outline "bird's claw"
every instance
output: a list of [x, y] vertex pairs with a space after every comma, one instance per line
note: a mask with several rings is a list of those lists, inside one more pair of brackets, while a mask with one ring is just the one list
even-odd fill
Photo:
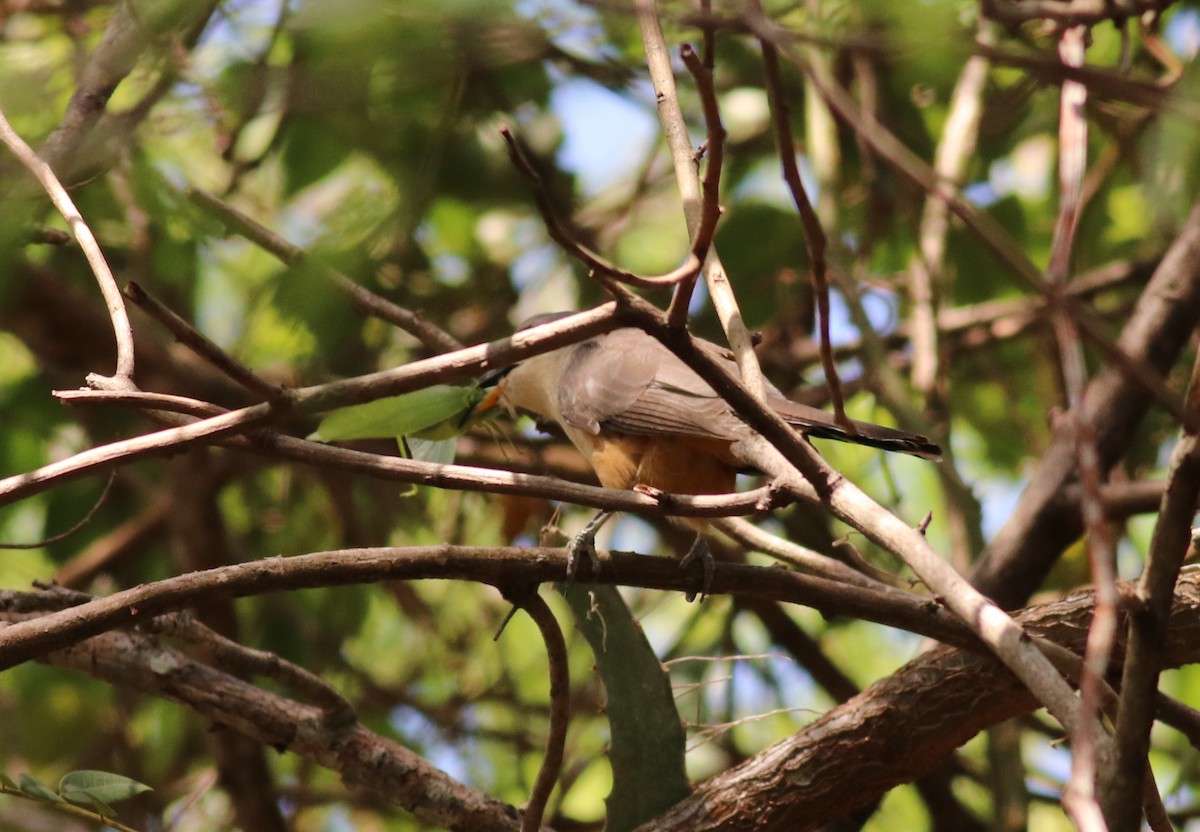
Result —
[[679, 562], [680, 569], [687, 569], [694, 562], [699, 561], [702, 571], [701, 585], [699, 593], [694, 590], [687, 591], [685, 597], [688, 602], [693, 602], [698, 593], [702, 598], [710, 593], [712, 583], [715, 576], [715, 560], [706, 539], [701, 535], [697, 535], [695, 541], [689, 550]]
[[586, 528], [572, 538], [567, 547], [567, 555], [566, 582], [568, 586], [574, 583], [582, 558], [586, 557], [590, 564], [593, 574], [598, 574], [601, 568], [601, 562], [595, 544], [595, 530], [591, 528]]
[[599, 574], [601, 563], [595, 545], [596, 534], [612, 514], [609, 510], [600, 510], [571, 541], [567, 548], [567, 572], [566, 581], [568, 586], [574, 582], [579, 566], [581, 555], [586, 555], [594, 573]]

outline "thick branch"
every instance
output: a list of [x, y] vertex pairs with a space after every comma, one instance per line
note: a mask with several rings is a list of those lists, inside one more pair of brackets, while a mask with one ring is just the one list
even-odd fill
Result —
[[[46, 615], [0, 628], [0, 670], [106, 631], [213, 600], [285, 590], [396, 580], [443, 579], [478, 581], [500, 587], [554, 581], [566, 574], [564, 549], [465, 547], [444, 545], [433, 547], [350, 549], [284, 558], [278, 557], [195, 572], [129, 589]], [[977, 645], [975, 640], [957, 620], [928, 599], [890, 588], [868, 589], [772, 568], [717, 563], [710, 594], [726, 593], [804, 604], [830, 615], [847, 615], [912, 630], [955, 645]], [[669, 559], [610, 552], [598, 576], [584, 568], [579, 580], [685, 592], [692, 590], [693, 579]], [[0, 611], [28, 609], [21, 593], [0, 594]]]
[[[1146, 565], [1137, 585], [1137, 607], [1131, 617], [1128, 637], [1130, 649], [1123, 671], [1121, 704], [1116, 724], [1116, 757], [1113, 769], [1103, 792], [1105, 813], [1114, 832], [1136, 829], [1139, 822], [1135, 798], [1145, 777], [1153, 714], [1153, 704], [1163, 663], [1174, 587], [1184, 560], [1192, 545], [1192, 525], [1200, 492], [1200, 446], [1194, 433], [1185, 432], [1172, 454], [1167, 488], [1164, 494]], [[1200, 408], [1200, 362], [1198, 358], [1188, 395], [1189, 407]]]
[[[1076, 502], [1065, 499], [1070, 485], [1075, 482], [1075, 442], [1070, 430], [1061, 431], [1040, 462], [1013, 513], [978, 562], [972, 582], [1006, 608], [1021, 605], [1040, 584], [1058, 556], [1083, 531]], [[1151, 363], [1162, 373], [1171, 367], [1200, 319], [1200, 207], [1198, 203], [1147, 285], [1117, 342], [1122, 349]], [[1084, 394], [1084, 421], [1091, 426], [1103, 468], [1108, 469], [1123, 455], [1150, 403], [1141, 386], [1117, 368], [1107, 367], [1096, 374]]]
[[[796, 832], [815, 829], [857, 807], [869, 804], [897, 785], [933, 771], [949, 753], [983, 729], [1036, 708], [1038, 703], [997, 662], [945, 648], [936, 648], [821, 717], [795, 735], [699, 786], [695, 793], [661, 817], [638, 828], [638, 832]], [[1033, 608], [1020, 615], [1020, 622], [1029, 632], [1042, 635], [1078, 653], [1082, 651], [1092, 607], [1091, 593], [1078, 593], [1059, 601]], [[1180, 581], [1175, 599], [1165, 661], [1172, 667], [1200, 661], [1200, 572], [1190, 572]]]
[[232, 730], [280, 751], [286, 750], [339, 773], [347, 785], [365, 787], [412, 812], [418, 818], [437, 827], [466, 832], [517, 832], [519, 826], [514, 808], [460, 783], [402, 745], [373, 733], [358, 723], [330, 726], [319, 708], [299, 703], [257, 687], [157, 644], [155, 639], [131, 633], [108, 633], [48, 656], [49, 663], [85, 673], [130, 690], [179, 702], [193, 709], [223, 730]]

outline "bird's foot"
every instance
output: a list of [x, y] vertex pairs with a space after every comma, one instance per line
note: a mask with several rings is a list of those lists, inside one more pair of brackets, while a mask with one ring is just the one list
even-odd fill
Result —
[[605, 511], [601, 511], [576, 535], [572, 539], [567, 547], [567, 572], [566, 579], [568, 586], [574, 582], [579, 568], [580, 562], [583, 557], [587, 558], [594, 574], [599, 574], [601, 567], [601, 562], [595, 544], [595, 538], [598, 531], [610, 517], [612, 513]]
[[586, 557], [594, 574], [598, 574], [601, 567], [601, 562], [595, 546], [595, 532], [585, 529], [571, 539], [567, 547], [567, 574], [566, 579], [568, 585], [574, 583], [582, 559]]
[[710, 593], [711, 587], [715, 574], [715, 560], [706, 539], [702, 534], [698, 534], [692, 546], [679, 563], [681, 569], [687, 569], [693, 563], [698, 561], [701, 565], [702, 575], [699, 593], [694, 590], [689, 590], [684, 597], [691, 603], [699, 594], [702, 599]]

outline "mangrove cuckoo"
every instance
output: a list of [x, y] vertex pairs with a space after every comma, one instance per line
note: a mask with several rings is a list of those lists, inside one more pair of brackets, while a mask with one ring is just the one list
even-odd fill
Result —
[[[500, 405], [558, 425], [595, 471], [602, 486], [619, 489], [646, 488], [691, 495], [734, 492], [736, 475], [748, 467], [736, 457], [735, 442], [753, 431], [712, 387], [656, 339], [637, 328], [622, 328], [526, 360], [493, 376], [499, 380], [479, 409]], [[846, 441], [933, 459], [940, 457], [940, 448], [922, 435], [855, 421], [850, 433], [824, 411], [787, 399], [776, 387], [767, 385], [767, 404], [803, 435]], [[602, 511], [570, 544], [567, 575], [573, 577], [582, 553], [598, 568], [593, 536], [610, 513]], [[702, 534], [680, 564], [686, 566], [698, 558], [703, 563], [706, 589], [714, 567]], [[702, 347], [739, 377], [736, 362], [714, 343], [701, 341]], [[565, 313], [537, 316], [522, 325], [521, 330], [561, 317]], [[683, 519], [685, 524], [701, 530], [708, 524], [703, 520]]]

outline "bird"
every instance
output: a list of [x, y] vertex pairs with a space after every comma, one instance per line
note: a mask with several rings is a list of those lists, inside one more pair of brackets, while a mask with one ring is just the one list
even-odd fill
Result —
[[[480, 383], [495, 384], [476, 409], [481, 413], [499, 405], [510, 412], [529, 414], [540, 423], [554, 422], [591, 466], [601, 484], [607, 488], [650, 490], [686, 495], [721, 494], [735, 491], [736, 477], [749, 467], [736, 456], [735, 443], [754, 432], [706, 381], [653, 336], [638, 328], [626, 326], [525, 360], [492, 373]], [[768, 382], [764, 402], [802, 435], [844, 441], [936, 460], [942, 450], [923, 435], [854, 420], [850, 431], [826, 412], [791, 400]], [[573, 580], [581, 557], [586, 555], [596, 570], [601, 566], [593, 544], [596, 533], [612, 512], [602, 511], [568, 544], [568, 580]], [[711, 583], [714, 567], [704, 536], [708, 523], [701, 518], [677, 518], [698, 532], [696, 542], [680, 562], [684, 568], [699, 559], [704, 569], [704, 592]], [[696, 338], [701, 347], [740, 379], [735, 359], [715, 343]], [[528, 329], [571, 313], [536, 315], [518, 328]]]

